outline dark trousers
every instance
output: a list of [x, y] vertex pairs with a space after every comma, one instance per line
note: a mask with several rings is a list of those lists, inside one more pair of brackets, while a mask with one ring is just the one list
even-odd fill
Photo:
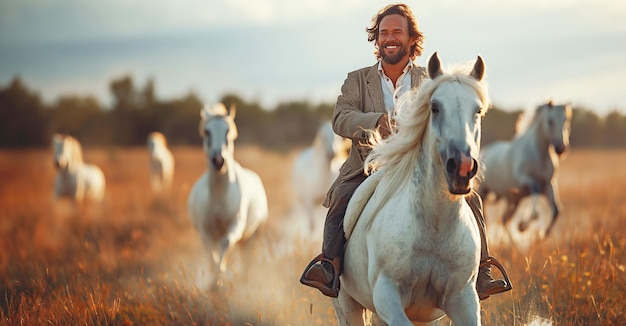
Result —
[[337, 185], [331, 192], [330, 197], [329, 209], [325, 220], [322, 251], [325, 257], [331, 259], [337, 257], [341, 258], [346, 241], [343, 229], [343, 222], [349, 201], [356, 189], [367, 177], [364, 173], [352, 178]]

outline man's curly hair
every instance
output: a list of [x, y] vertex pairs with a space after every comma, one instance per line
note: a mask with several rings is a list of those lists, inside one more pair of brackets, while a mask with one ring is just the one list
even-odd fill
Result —
[[[419, 29], [417, 21], [408, 5], [404, 4], [391, 4], [382, 9], [372, 18], [371, 25], [366, 28], [368, 35], [368, 41], [376, 43], [378, 39], [380, 24], [381, 20], [386, 16], [394, 14], [398, 14], [408, 19], [408, 24], [409, 36], [416, 39], [413, 44], [411, 44], [409, 56], [411, 60], [413, 60], [421, 55], [423, 50], [422, 44], [423, 44], [424, 37], [422, 33]], [[378, 49], [374, 52], [378, 59], [382, 58]]]

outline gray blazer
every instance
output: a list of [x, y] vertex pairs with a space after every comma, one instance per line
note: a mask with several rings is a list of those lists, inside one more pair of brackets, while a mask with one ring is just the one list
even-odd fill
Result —
[[[349, 73], [343, 85], [335, 107], [332, 119], [333, 130], [339, 135], [352, 140], [352, 145], [348, 158], [341, 167], [337, 178], [331, 186], [327, 194], [323, 205], [328, 208], [330, 192], [340, 183], [364, 172], [364, 160], [370, 151], [359, 144], [366, 142], [367, 133], [363, 129], [374, 129], [379, 118], [386, 112], [384, 102], [381, 80], [378, 70], [378, 62], [372, 66], [363, 68]], [[411, 88], [418, 88], [427, 77], [426, 69], [414, 64], [411, 70]]]

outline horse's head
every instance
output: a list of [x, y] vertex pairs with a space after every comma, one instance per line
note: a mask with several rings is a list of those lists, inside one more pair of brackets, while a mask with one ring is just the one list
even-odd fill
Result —
[[221, 103], [213, 107], [206, 107], [201, 111], [200, 134], [203, 139], [203, 148], [215, 170], [225, 174], [227, 167], [225, 166], [226, 160], [233, 159], [234, 149], [234, 142], [238, 135], [237, 127], [234, 121], [236, 111], [234, 106], [231, 106], [229, 110]]
[[74, 168], [78, 162], [82, 162], [82, 152], [80, 144], [77, 140], [70, 136], [57, 133], [53, 135], [52, 143], [54, 166], [60, 170], [65, 170]]
[[481, 136], [481, 121], [490, 104], [486, 89], [482, 83], [485, 72], [485, 65], [483, 60], [479, 55], [470, 73], [447, 74], [443, 70], [438, 56], [435, 52], [431, 57], [428, 64], [428, 70], [432, 83], [436, 85], [430, 99], [430, 130], [436, 141], [437, 151], [445, 168], [445, 175], [450, 193], [455, 194], [468, 194], [472, 188], [472, 180], [478, 170], [478, 160]]
[[538, 108], [543, 116], [542, 123], [542, 129], [545, 135], [548, 137], [549, 141], [553, 146], [555, 151], [559, 156], [566, 152], [569, 148], [570, 125], [572, 114], [572, 110], [570, 104], [560, 105], [554, 105], [552, 101], [547, 102], [549, 103], [543, 105]]
[[162, 133], [158, 132], [152, 132], [148, 135], [147, 140], [147, 146], [150, 153], [154, 156], [158, 147], [159, 148], [167, 147], [167, 142], [165, 137]]

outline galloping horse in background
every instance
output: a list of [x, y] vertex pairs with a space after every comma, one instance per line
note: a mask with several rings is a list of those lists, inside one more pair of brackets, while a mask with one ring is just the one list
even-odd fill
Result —
[[151, 189], [154, 194], [169, 193], [172, 185], [174, 170], [174, 158], [167, 145], [167, 141], [164, 135], [159, 132], [153, 132], [148, 135], [147, 144], [150, 160], [150, 177]]
[[251, 237], [262, 223], [266, 221], [268, 214], [268, 205], [265, 189], [259, 176], [254, 172], [241, 166], [234, 158], [234, 142], [238, 134], [235, 122], [235, 108], [231, 107], [229, 113], [224, 105], [219, 104], [214, 107], [206, 107], [201, 111], [200, 134], [203, 139], [203, 148], [209, 163], [207, 170], [194, 185], [188, 199], [188, 210], [193, 223], [200, 233], [205, 248], [212, 253], [212, 272], [219, 273], [226, 271], [227, 258], [237, 243]]
[[292, 187], [296, 206], [305, 210], [309, 221], [310, 229], [313, 230], [316, 223], [314, 215], [315, 206], [320, 206], [330, 186], [337, 176], [341, 165], [347, 158], [347, 152], [350, 146], [350, 140], [342, 137], [333, 132], [331, 122], [325, 122], [320, 125], [312, 145], [299, 153], [294, 162], [292, 173]]
[[103, 172], [98, 166], [91, 164], [86, 164], [83, 160], [81, 145], [78, 140], [69, 135], [57, 134], [52, 135], [52, 144], [54, 163], [57, 170], [54, 187], [54, 195], [55, 199], [66, 197], [72, 200], [77, 207], [81, 207], [85, 199], [96, 202], [102, 202], [105, 192], [105, 178]]
[[480, 257], [480, 236], [476, 220], [464, 197], [472, 191], [477, 171], [482, 119], [491, 104], [483, 81], [485, 67], [482, 58], [478, 57], [472, 69], [459, 67], [449, 73], [443, 72], [437, 52], [431, 56], [428, 65], [429, 80], [418, 90], [413, 90], [403, 95], [397, 105], [397, 129], [386, 139], [374, 146], [366, 161], [366, 171], [376, 171], [359, 186], [348, 205], [344, 229], [348, 238], [341, 280], [342, 287], [334, 305], [340, 325], [363, 325], [362, 314], [365, 308], [375, 313], [388, 325], [411, 325], [430, 322], [435, 324], [446, 314], [457, 325], [480, 325], [479, 297], [475, 289]]
[[557, 171], [559, 164], [559, 157], [563, 157], [569, 148], [570, 123], [572, 115], [572, 110], [569, 104], [561, 105], [554, 105], [551, 101], [546, 104], [537, 107], [527, 128], [521, 130], [519, 127], [513, 140], [495, 142], [484, 147], [481, 153], [481, 158], [485, 165], [484, 180], [480, 186], [479, 193], [484, 199], [490, 193], [494, 193], [498, 199], [503, 197], [506, 202], [506, 209], [503, 215], [503, 223], [506, 225], [512, 217], [521, 199], [529, 195], [533, 196], [533, 209], [531, 219], [522, 221], [519, 226], [520, 231], [526, 230], [530, 221], [536, 219], [538, 215], [536, 207], [539, 194], [545, 195], [552, 205], [552, 219], [545, 233], [546, 237], [553, 227], [560, 210], [560, 202], [557, 181]]

